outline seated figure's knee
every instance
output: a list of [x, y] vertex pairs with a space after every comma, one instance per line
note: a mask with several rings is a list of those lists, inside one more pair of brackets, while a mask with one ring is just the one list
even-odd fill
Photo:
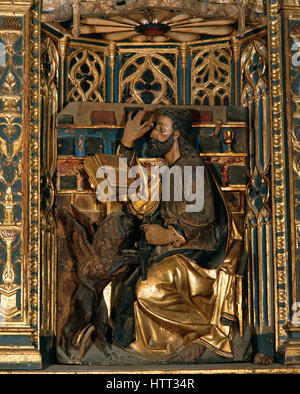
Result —
[[145, 300], [149, 299], [149, 298], [153, 300], [161, 298], [163, 292], [165, 295], [165, 289], [170, 287], [173, 282], [173, 268], [171, 262], [165, 259], [160, 262], [153, 265], [147, 272], [147, 279], [144, 281], [140, 278], [137, 283], [135, 291], [137, 300]]
[[149, 277], [149, 275], [147, 275], [147, 279], [144, 281], [140, 278], [137, 283], [135, 290], [136, 295], [136, 299], [139, 300], [147, 298], [147, 294], [151, 293], [151, 287], [154, 286], [150, 283], [151, 281]]

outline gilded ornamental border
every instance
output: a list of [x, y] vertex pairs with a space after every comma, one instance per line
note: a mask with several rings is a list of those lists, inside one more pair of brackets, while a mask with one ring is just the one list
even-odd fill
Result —
[[[6, 260], [3, 265], [2, 274], [1, 300], [3, 304], [1, 308], [0, 333], [1, 342], [0, 351], [0, 366], [13, 364], [20, 367], [26, 365], [35, 369], [41, 367], [40, 342], [40, 19], [40, 1], [4, 1], [0, 5], [2, 44], [6, 51], [6, 59], [1, 68], [2, 87], [0, 96], [2, 129], [1, 150], [2, 169], [1, 176], [2, 206], [4, 217], [0, 227], [1, 235], [20, 233], [19, 255], [14, 256], [13, 239], [6, 243]], [[18, 39], [20, 47], [18, 54], [14, 53]], [[15, 174], [13, 179], [11, 173]]]
[[[287, 155], [285, 119], [284, 118], [284, 99], [283, 94], [284, 88], [283, 77], [282, 36], [281, 26], [282, 20], [282, 15], [280, 11], [281, 3], [279, 0], [271, 0], [267, 2], [268, 10], [268, 50], [270, 74], [270, 88], [271, 102], [270, 109], [271, 131], [271, 143], [272, 149], [271, 154], [272, 168], [271, 172], [272, 188], [273, 243], [274, 265], [274, 303], [275, 325], [275, 347], [276, 351], [280, 350], [287, 340], [286, 325], [290, 318], [289, 311], [289, 281], [288, 272], [290, 263], [289, 224], [288, 220], [290, 212], [289, 211], [288, 179], [288, 164], [286, 160]], [[293, 189], [293, 184], [290, 182], [289, 186]]]

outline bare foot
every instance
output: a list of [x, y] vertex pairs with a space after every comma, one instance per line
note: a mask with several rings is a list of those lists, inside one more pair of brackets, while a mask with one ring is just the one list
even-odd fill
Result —
[[206, 349], [204, 346], [199, 343], [195, 342], [192, 342], [188, 344], [181, 347], [177, 352], [178, 355], [180, 359], [186, 362], [191, 362], [197, 359], [203, 354]]
[[273, 357], [261, 353], [257, 353], [254, 358], [254, 364], [271, 365], [274, 361]]

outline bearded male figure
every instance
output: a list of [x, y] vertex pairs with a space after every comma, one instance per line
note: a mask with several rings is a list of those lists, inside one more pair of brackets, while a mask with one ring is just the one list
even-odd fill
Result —
[[[139, 112], [134, 119], [130, 116], [125, 128], [118, 154], [127, 158], [128, 163], [133, 163], [134, 143], [151, 129], [151, 156], [156, 157], [164, 157], [170, 169], [175, 165], [183, 171], [186, 166], [192, 166], [194, 175], [197, 166], [204, 166], [204, 205], [200, 211], [191, 212], [188, 208], [190, 202], [185, 200], [179, 201], [174, 200], [174, 192], [178, 186], [173, 178], [170, 184], [170, 201], [160, 201], [159, 212], [154, 213], [152, 224], [143, 224], [139, 230], [144, 232], [147, 243], [153, 247], [149, 258], [146, 281], [141, 279], [139, 268], [133, 269], [130, 276], [119, 281], [113, 302], [112, 317], [114, 324], [114, 339], [125, 348], [144, 358], [156, 360], [167, 360], [173, 357], [178, 357], [187, 362], [196, 361], [207, 348], [221, 356], [233, 357], [231, 342], [233, 332], [232, 325], [235, 321], [235, 276], [242, 240], [231, 220], [222, 196], [211, 172], [204, 164], [198, 153], [189, 145], [187, 137], [192, 125], [191, 113], [187, 110], [176, 108], [166, 108], [159, 111], [156, 126], [152, 130], [152, 120], [143, 123], [144, 112]], [[194, 190], [197, 186], [194, 176], [192, 184]]]

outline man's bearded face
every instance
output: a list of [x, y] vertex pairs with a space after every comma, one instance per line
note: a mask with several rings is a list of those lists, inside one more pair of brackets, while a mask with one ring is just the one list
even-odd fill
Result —
[[153, 157], [161, 157], [168, 153], [171, 149], [174, 143], [174, 132], [168, 139], [167, 141], [163, 142], [161, 142], [153, 138], [151, 138], [151, 146], [149, 152], [150, 156]]
[[152, 131], [150, 137], [151, 135], [151, 145], [149, 153], [152, 157], [161, 157], [166, 155], [172, 148], [175, 140], [172, 120], [168, 117], [162, 115], [158, 117], [157, 123], [155, 127]]

